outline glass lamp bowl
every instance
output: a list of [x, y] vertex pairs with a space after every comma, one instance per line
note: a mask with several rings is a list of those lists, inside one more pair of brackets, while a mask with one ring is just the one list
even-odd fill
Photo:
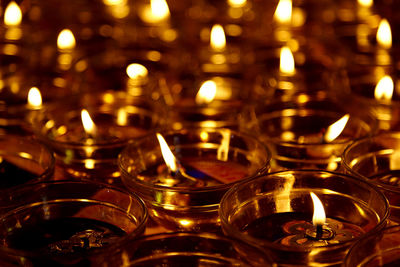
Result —
[[400, 132], [382, 132], [370, 137], [357, 140], [348, 146], [344, 152], [342, 158], [344, 170], [343, 171], [362, 178], [376, 185], [385, 195], [389, 200], [391, 212], [390, 213], [390, 220], [399, 223], [400, 221], [400, 192], [399, 181], [400, 167], [398, 163], [398, 160], [400, 152]]
[[[163, 159], [158, 141], [155, 134], [150, 135], [127, 146], [119, 156], [119, 166], [121, 170], [123, 183], [131, 190], [138, 193], [145, 201], [154, 220], [168, 229], [175, 229], [199, 231], [215, 231], [219, 228], [218, 208], [222, 195], [234, 184], [240, 181], [249, 180], [254, 175], [268, 171], [269, 167], [270, 154], [266, 147], [252, 137], [227, 129], [215, 129], [200, 128], [196, 129], [189, 129], [161, 132], [180, 165], [180, 171], [170, 173]], [[227, 144], [226, 149], [220, 148], [222, 144]]]
[[[128, 144], [129, 140], [141, 137], [162, 126], [162, 107], [156, 103], [146, 98], [136, 97], [130, 95], [125, 92], [108, 91], [99, 93], [86, 94], [55, 105], [50, 105], [38, 112], [34, 118], [34, 131], [38, 138], [44, 142], [55, 151], [57, 165], [63, 172], [66, 177], [100, 180], [109, 183], [119, 184], [119, 175], [117, 164], [117, 158], [122, 149]], [[82, 109], [87, 110], [91, 119], [95, 126], [92, 132], [88, 132], [84, 127], [81, 114]]]
[[369, 267], [398, 266], [400, 259], [400, 243], [399, 239], [400, 235], [400, 226], [392, 226], [370, 235], [368, 235], [356, 242], [350, 249], [343, 262], [343, 266], [350, 267], [350, 266]]
[[243, 266], [273, 266], [272, 259], [259, 248], [231, 238], [220, 235], [209, 233], [177, 232], [165, 233], [141, 237], [130, 244], [124, 247], [117, 253], [106, 258], [104, 262], [101, 258], [98, 266], [105, 266], [114, 267], [123, 265], [128, 267], [139, 266]]
[[142, 200], [137, 196], [106, 184], [80, 181], [50, 181], [37, 183], [19, 187], [12, 191], [8, 197], [8, 201], [2, 204], [8, 211], [1, 216], [0, 241], [2, 251], [11, 258], [30, 263], [34, 266], [68, 265], [79, 266], [90, 263], [90, 258], [102, 253], [107, 250], [125, 243], [143, 233], [148, 215], [147, 210]]
[[[322, 92], [315, 95], [303, 94], [279, 98], [275, 100], [248, 106], [241, 115], [240, 124], [243, 131], [250, 132], [269, 147], [272, 153], [271, 167], [273, 171], [292, 169], [321, 169], [331, 171], [335, 171], [340, 168], [341, 156], [345, 147], [355, 139], [373, 134], [376, 130], [376, 120], [367, 113], [362, 115], [344, 105], [345, 101], [340, 101], [326, 93]], [[338, 134], [335, 138], [327, 139], [327, 133], [330, 127], [332, 131], [338, 130]], [[348, 116], [348, 119], [342, 128], [334, 125], [338, 122]]]
[[[385, 227], [388, 214], [388, 204], [386, 198], [377, 188], [363, 180], [342, 174], [318, 170], [292, 170], [261, 175], [250, 181], [234, 185], [222, 198], [219, 211], [222, 228], [225, 234], [262, 247], [271, 255], [274, 261], [283, 266], [330, 266], [339, 264], [343, 259], [347, 250], [358, 238], [371, 231], [376, 231]], [[319, 198], [323, 204], [327, 220], [322, 229], [326, 229], [330, 236], [322, 238], [317, 238], [311, 234], [316, 230], [312, 223], [313, 209], [310, 192], [314, 192]]]
[[0, 186], [0, 190], [10, 190], [16, 186], [33, 182], [48, 180], [52, 178], [55, 170], [55, 159], [53, 153], [46, 145], [31, 137], [0, 133], [0, 174], [1, 178]]

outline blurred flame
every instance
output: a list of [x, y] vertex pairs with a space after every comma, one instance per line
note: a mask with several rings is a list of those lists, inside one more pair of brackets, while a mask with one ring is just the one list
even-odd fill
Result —
[[382, 19], [380, 23], [378, 28], [376, 37], [378, 44], [382, 47], [387, 49], [391, 48], [392, 44], [392, 37], [391, 28], [388, 21], [386, 19]]
[[140, 14], [142, 19], [146, 22], [151, 23], [158, 23], [166, 20], [170, 18], [170, 13], [168, 5], [166, 1], [164, 0], [151, 0], [150, 2], [150, 6], [146, 6], [143, 10], [142, 14]]
[[165, 140], [161, 134], [159, 133], [156, 134], [156, 135], [159, 142], [163, 158], [166, 164], [170, 171], [174, 172], [178, 170], [177, 163], [176, 159]]
[[274, 14], [274, 18], [277, 22], [284, 23], [289, 23], [291, 22], [292, 14], [292, 1], [290, 0], [280, 0], [278, 4]]
[[376, 100], [391, 100], [392, 98], [393, 93], [394, 89], [394, 85], [393, 81], [391, 77], [387, 75], [386, 75], [380, 79], [375, 88], [374, 95]]
[[360, 6], [367, 7], [371, 7], [373, 4], [373, 0], [359, 0], [357, 1]]
[[68, 29], [63, 29], [59, 34], [57, 40], [57, 47], [61, 50], [69, 50], [74, 49], [76, 44], [74, 35], [73, 35], [72, 31]]
[[326, 216], [324, 208], [320, 199], [312, 192], [310, 192], [310, 196], [311, 196], [313, 202], [314, 210], [312, 220], [314, 226], [322, 226], [326, 221]]
[[82, 109], [81, 114], [81, 118], [84, 129], [87, 134], [92, 134], [93, 136], [96, 132], [96, 126], [93, 121], [89, 113], [86, 109]]
[[228, 0], [228, 4], [233, 7], [242, 7], [246, 5], [247, 0]]
[[218, 24], [217, 24], [212, 27], [211, 32], [210, 41], [210, 45], [213, 49], [218, 50], [222, 50], [224, 49], [226, 45], [226, 41], [225, 34], [224, 30], [222, 26]]
[[221, 143], [218, 148], [217, 153], [217, 159], [223, 161], [228, 161], [229, 149], [231, 132], [230, 129], [221, 129], [221, 134], [222, 136]]
[[15, 26], [20, 25], [20, 24], [22, 20], [22, 14], [21, 10], [18, 5], [13, 1], [11, 1], [8, 5], [5, 10], [4, 17], [4, 21], [5, 25], [10, 26]]
[[350, 117], [349, 114], [347, 114], [345, 115], [337, 121], [332, 124], [328, 127], [326, 132], [324, 136], [324, 140], [327, 142], [330, 142], [334, 140], [341, 134], [345, 127]]
[[207, 104], [213, 101], [215, 97], [217, 89], [217, 86], [215, 82], [210, 80], [206, 81], [201, 85], [201, 86], [195, 98], [195, 102], [198, 104]]
[[41, 94], [38, 88], [37, 87], [33, 87], [29, 90], [28, 95], [28, 100], [27, 100], [29, 105], [35, 107], [40, 107], [42, 104], [42, 99]]
[[126, 69], [126, 72], [130, 79], [139, 79], [144, 78], [148, 75], [148, 71], [146, 67], [140, 64], [136, 63], [131, 63], [133, 64], [128, 65]]
[[293, 55], [289, 47], [285, 46], [286, 47], [282, 47], [280, 54], [280, 72], [287, 75], [294, 75], [295, 71], [295, 64]]
[[126, 108], [120, 108], [119, 110], [118, 108], [117, 115], [117, 124], [121, 126], [123, 126], [127, 125], [128, 121], [128, 114], [126, 110], [124, 109]]

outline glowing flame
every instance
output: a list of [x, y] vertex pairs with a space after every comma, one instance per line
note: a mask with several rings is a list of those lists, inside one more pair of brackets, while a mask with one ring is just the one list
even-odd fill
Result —
[[174, 172], [178, 170], [177, 163], [176, 159], [165, 140], [161, 134], [157, 133], [156, 135], [159, 142], [163, 158], [169, 170]]
[[57, 47], [61, 50], [69, 50], [74, 49], [76, 44], [74, 35], [73, 35], [72, 31], [68, 29], [63, 29], [59, 34], [57, 40]]
[[5, 25], [10, 26], [16, 26], [20, 24], [22, 20], [22, 14], [21, 10], [18, 5], [13, 1], [11, 1], [8, 5], [5, 10], [4, 17], [4, 21]]
[[293, 55], [290, 49], [291, 48], [284, 46], [286, 47], [282, 47], [280, 54], [280, 72], [287, 75], [294, 75], [295, 71], [295, 64]]
[[334, 140], [341, 134], [345, 127], [350, 117], [349, 114], [347, 114], [345, 115], [337, 121], [332, 124], [328, 127], [326, 132], [324, 136], [324, 140], [327, 142], [330, 142]]
[[373, 4], [373, 0], [359, 0], [357, 1], [360, 6], [367, 7], [371, 7]]
[[392, 98], [393, 93], [394, 89], [394, 85], [393, 81], [391, 77], [387, 75], [386, 75], [380, 79], [375, 88], [374, 95], [376, 100], [391, 100]]
[[38, 88], [37, 87], [33, 87], [29, 90], [28, 95], [28, 104], [31, 106], [36, 107], [40, 107], [42, 104], [42, 99], [41, 94]]
[[215, 50], [222, 50], [224, 49], [226, 45], [226, 41], [225, 34], [224, 30], [222, 26], [218, 24], [217, 24], [212, 27], [210, 38], [210, 46]]
[[150, 6], [148, 6], [144, 7], [143, 11], [140, 15], [143, 21], [150, 23], [158, 23], [166, 20], [170, 18], [170, 13], [168, 5], [166, 1], [164, 0], [151, 0], [150, 2]]
[[312, 220], [314, 226], [322, 226], [326, 221], [326, 216], [324, 208], [321, 201], [320, 200], [313, 192], [310, 192], [310, 196], [311, 196], [313, 202], [314, 210]]
[[274, 14], [274, 18], [277, 22], [282, 23], [289, 23], [291, 22], [292, 14], [292, 1], [290, 0], [280, 0], [278, 4]]
[[215, 97], [217, 89], [217, 86], [215, 82], [210, 80], [208, 80], [202, 84], [196, 96], [195, 101], [198, 104], [207, 104], [213, 101]]
[[83, 109], [81, 112], [81, 118], [84, 129], [87, 134], [95, 135], [96, 131], [97, 131], [96, 126], [93, 121], [90, 115], [86, 109]]
[[391, 29], [389, 23], [386, 19], [382, 19], [380, 23], [378, 28], [376, 37], [378, 44], [382, 47], [387, 49], [391, 48], [392, 44], [392, 36]]
[[133, 64], [128, 65], [126, 69], [126, 72], [130, 79], [139, 79], [146, 78], [148, 74], [148, 71], [146, 67], [140, 64], [136, 63], [131, 63]]
[[222, 137], [220, 146], [218, 147], [217, 154], [217, 159], [221, 161], [228, 161], [229, 149], [231, 132], [230, 129], [221, 129], [221, 133]]
[[246, 5], [247, 0], [228, 0], [228, 4], [233, 7], [242, 7]]

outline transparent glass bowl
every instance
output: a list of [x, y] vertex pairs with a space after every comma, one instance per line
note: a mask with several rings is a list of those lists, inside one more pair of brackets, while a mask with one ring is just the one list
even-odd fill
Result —
[[398, 266], [400, 261], [400, 226], [392, 226], [370, 235], [368, 235], [356, 242], [350, 249], [342, 265], [346, 267], [354, 266], [365, 267]]
[[[149, 99], [131, 96], [125, 92], [107, 91], [101, 93], [85, 94], [76, 98], [69, 99], [57, 105], [50, 105], [36, 114], [33, 125], [35, 133], [39, 138], [55, 151], [57, 165], [63, 172], [66, 177], [100, 180], [112, 184], [120, 184], [120, 175], [117, 164], [117, 158], [122, 149], [128, 144], [129, 140], [141, 137], [162, 126], [162, 107]], [[96, 129], [93, 133], [85, 131], [81, 117], [81, 112], [83, 108], [87, 110]]]
[[[240, 181], [249, 180], [254, 175], [267, 172], [269, 168], [270, 153], [265, 146], [252, 137], [226, 129], [215, 129], [200, 128], [175, 131], [160, 132], [180, 163], [180, 173], [170, 173], [163, 159], [158, 141], [155, 134], [150, 135], [134, 142], [126, 147], [119, 156], [119, 164], [123, 182], [131, 191], [136, 192], [144, 199], [154, 220], [164, 227], [171, 229], [179, 229], [201, 231], [213, 231], [219, 228], [218, 207], [223, 194], [234, 184]], [[228, 145], [224, 151], [221, 147], [223, 143]], [[185, 178], [181, 172], [186, 172]]]
[[[241, 118], [241, 129], [254, 135], [269, 147], [272, 153], [271, 167], [273, 171], [292, 169], [321, 169], [331, 171], [335, 171], [340, 168], [341, 156], [345, 147], [355, 139], [373, 134], [376, 129], [376, 120], [366, 112], [363, 116], [358, 111], [349, 109], [352, 105], [345, 106], [345, 101], [340, 101], [325, 93], [321, 92], [315, 95], [302, 94], [284, 97], [272, 101], [249, 106], [243, 112]], [[349, 117], [343, 128], [332, 126], [347, 115]], [[326, 138], [329, 127], [331, 132], [338, 131], [338, 136]]]
[[390, 219], [395, 222], [400, 223], [400, 188], [399, 184], [400, 172], [399, 158], [400, 154], [400, 132], [383, 132], [370, 137], [357, 140], [348, 146], [344, 152], [342, 157], [344, 172], [350, 173], [369, 181], [379, 187], [388, 199], [390, 204], [391, 213], [390, 214]]
[[[339, 264], [343, 259], [348, 248], [359, 238], [366, 233], [384, 228], [388, 214], [388, 204], [386, 198], [377, 188], [363, 180], [342, 174], [318, 170], [294, 170], [272, 173], [259, 176], [252, 180], [235, 185], [222, 198], [219, 211], [222, 228], [225, 234], [262, 247], [271, 255], [274, 261], [283, 266], [328, 266]], [[310, 192], [314, 192], [320, 199], [324, 207], [327, 220], [325, 226], [332, 235], [325, 239], [315, 239], [307, 232], [314, 228], [312, 223], [313, 209]]]
[[8, 190], [16, 186], [28, 183], [51, 179], [54, 173], [55, 165], [55, 161], [53, 153], [46, 145], [31, 137], [6, 134], [0, 134], [0, 171], [1, 175], [0, 190]]
[[22, 186], [12, 191], [8, 197], [8, 202], [3, 201], [8, 211], [0, 217], [1, 224], [0, 231], [0, 242], [3, 253], [20, 261], [25, 261], [37, 266], [87, 264], [91, 262], [90, 258], [121, 245], [143, 233], [148, 216], [147, 210], [141, 199], [135, 195], [110, 186], [106, 184], [78, 181], [51, 181]]
[[177, 232], [145, 236], [136, 240], [123, 248], [116, 254], [110, 256], [106, 255], [105, 261], [101, 260], [98, 266], [107, 266], [111, 267], [124, 266], [130, 267], [137, 266], [273, 266], [270, 258], [259, 248], [231, 238], [209, 233]]

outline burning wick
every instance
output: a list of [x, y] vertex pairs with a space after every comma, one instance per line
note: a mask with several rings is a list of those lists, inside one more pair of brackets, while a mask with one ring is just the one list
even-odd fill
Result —
[[187, 174], [170, 149], [168, 145], [163, 136], [159, 133], [156, 134], [159, 143], [164, 161], [167, 166], [170, 173], [173, 178], [184, 178], [190, 180], [190, 181], [195, 182], [196, 186], [203, 186], [205, 185], [204, 181], [199, 180]]
[[316, 240], [325, 240], [332, 239], [334, 236], [334, 232], [330, 229], [325, 226], [324, 228], [324, 226], [326, 221], [326, 217], [323, 205], [319, 198], [318, 199], [317, 195], [312, 192], [310, 192], [310, 196], [311, 196], [313, 202], [314, 210], [312, 221], [315, 228], [309, 229], [306, 230], [306, 236], [311, 239]]

